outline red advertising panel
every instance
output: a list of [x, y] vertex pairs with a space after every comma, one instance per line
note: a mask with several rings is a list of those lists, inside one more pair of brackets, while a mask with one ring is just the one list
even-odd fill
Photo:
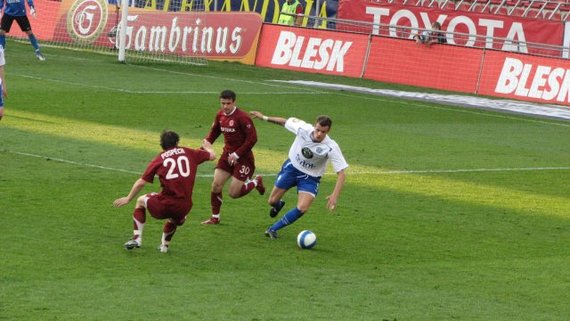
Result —
[[490, 52], [486, 52], [484, 67], [482, 73], [479, 94], [511, 98], [521, 100], [566, 105], [570, 105], [570, 61], [566, 60], [550, 58], [544, 58], [518, 54], [511, 54], [500, 52]]
[[129, 28], [127, 29], [126, 48], [141, 51], [157, 51], [170, 53], [196, 55], [203, 55], [208, 58], [222, 59], [229, 58], [243, 58], [249, 54], [254, 53], [262, 23], [261, 18], [258, 13], [172, 13], [140, 11], [129, 13]]
[[[384, 25], [409, 27], [413, 30], [429, 28], [433, 22], [438, 21], [442, 26], [442, 30], [447, 32], [448, 43], [469, 46], [482, 47], [506, 51], [515, 51], [523, 53], [541, 53], [538, 49], [525, 46], [525, 42], [546, 44], [559, 46], [563, 45], [564, 24], [560, 22], [526, 18], [522, 17], [440, 9], [409, 5], [387, 4], [380, 4], [365, 0], [340, 0], [338, 14], [338, 19], [348, 19], [368, 22], [367, 29], [362, 31], [393, 37], [410, 37], [410, 28], [404, 35], [395, 28], [379, 28], [378, 24]], [[499, 41], [490, 39], [493, 37], [506, 39]], [[555, 54], [562, 56], [561, 52]], [[467, 35], [478, 35], [471, 37]]]
[[[127, 33], [127, 49], [149, 52], [205, 57], [209, 59], [234, 60], [253, 65], [262, 23], [261, 16], [255, 12], [169, 12], [129, 8]], [[38, 20], [32, 22], [34, 32], [40, 40], [62, 42], [84, 45], [94, 45], [112, 48], [116, 45], [119, 20], [121, 13], [115, 5], [111, 5], [105, 0], [65, 0], [61, 1], [37, 1]]]
[[364, 78], [380, 81], [446, 90], [475, 93], [482, 56], [482, 51], [477, 49], [445, 45], [433, 45], [429, 46], [419, 45], [412, 41], [391, 38], [373, 37], [372, 44]]
[[262, 32], [255, 65], [274, 68], [354, 77], [360, 77], [368, 43], [368, 37], [364, 35], [358, 35], [322, 30], [297, 28], [274, 25], [264, 25]]
[[[34, 17], [28, 12], [28, 17], [30, 21], [34, 35], [40, 40], [47, 40], [53, 37], [55, 30], [55, 23], [61, 3], [61, 1], [49, 0], [44, 0], [40, 1], [34, 1], [34, 5], [36, 12], [36, 17]], [[23, 38], [27, 38], [26, 34], [22, 32], [16, 22], [14, 22], [8, 35]]]

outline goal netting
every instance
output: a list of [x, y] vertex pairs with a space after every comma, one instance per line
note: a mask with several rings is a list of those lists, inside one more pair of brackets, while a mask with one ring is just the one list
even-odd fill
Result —
[[[207, 64], [206, 56], [200, 45], [200, 27], [206, 24], [206, 0], [37, 0], [33, 2], [36, 10], [35, 18], [28, 13], [33, 32], [38, 40], [45, 56], [49, 60], [49, 47], [55, 47], [103, 53], [118, 56], [120, 61], [132, 63], [157, 62], [170, 62], [196, 64]], [[29, 37], [14, 24], [7, 36], [9, 40], [27, 42]]]
[[117, 28], [110, 31], [115, 37], [115, 45], [118, 51], [118, 61], [141, 62], [149, 61], [158, 62], [171, 62], [197, 64], [208, 64], [205, 55], [206, 51], [204, 47], [202, 31], [207, 24], [205, 10], [205, 0], [199, 1], [174, 0], [166, 1], [147, 0], [144, 5], [138, 4], [131, 5], [132, 0], [115, 0], [121, 2], [118, 6], [120, 15], [117, 19]]

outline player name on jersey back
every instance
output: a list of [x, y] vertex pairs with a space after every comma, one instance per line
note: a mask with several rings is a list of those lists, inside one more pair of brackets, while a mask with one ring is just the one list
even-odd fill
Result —
[[161, 156], [162, 159], [164, 159], [173, 155], [184, 154], [185, 154], [185, 152], [183, 148], [175, 148], [173, 149], [172, 149], [162, 153]]

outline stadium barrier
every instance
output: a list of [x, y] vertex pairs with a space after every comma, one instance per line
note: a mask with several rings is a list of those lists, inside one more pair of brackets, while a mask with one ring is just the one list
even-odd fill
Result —
[[[200, 32], [193, 32], [194, 38], [186, 39], [199, 47], [199, 54], [209, 59], [234, 60], [266, 67], [361, 78], [473, 94], [478, 94], [570, 106], [570, 62], [564, 59], [548, 57], [552, 55], [568, 57], [568, 47], [528, 42], [514, 44], [513, 40], [476, 34], [445, 31], [449, 44], [427, 46], [417, 45], [410, 38], [419, 28], [369, 22], [367, 27], [376, 32], [364, 33], [289, 27], [262, 23], [258, 14], [250, 13], [159, 12], [140, 9], [134, 11], [132, 18], [138, 22], [131, 24], [130, 43], [144, 45], [134, 48], [139, 51], [147, 50], [151, 47], [160, 52], [171, 50], [180, 54], [180, 32], [185, 26], [189, 30], [196, 27], [200, 18]], [[119, 8], [103, 0], [46, 0], [37, 3], [38, 17], [33, 22], [34, 31], [43, 44], [92, 50], [97, 48], [116, 53], [116, 44]], [[25, 38], [16, 27], [9, 36]], [[346, 20], [336, 19], [337, 27], [347, 25]], [[236, 17], [246, 17], [254, 17], [242, 24]], [[495, 43], [502, 43], [500, 50], [489, 44], [490, 39]], [[452, 44], [472, 41], [473, 47]], [[429, 15], [419, 15], [424, 23], [429, 22]], [[220, 55], [220, 48], [235, 48]], [[524, 54], [531, 51], [544, 57]], [[234, 19], [226, 19], [231, 14]]]
[[[230, 60], [250, 64], [254, 63], [258, 40], [262, 24], [261, 16], [255, 12], [204, 12], [197, 8], [191, 12], [170, 12], [125, 6], [121, 7], [119, 3], [110, 4], [107, 0], [46, 0], [36, 2], [36, 18], [30, 18], [33, 31], [43, 46], [59, 47], [113, 54], [117, 54], [122, 8], [128, 8], [127, 23], [125, 30], [125, 43], [131, 57], [136, 57], [138, 61], [150, 60], [172, 61], [182, 63], [194, 63], [209, 60]], [[27, 36], [14, 26], [9, 34], [10, 38], [28, 42]]]
[[262, 29], [256, 61], [256, 65], [264, 67], [361, 78], [385, 82], [402, 84], [470, 94], [475, 94], [570, 106], [570, 63], [567, 59], [533, 56], [524, 54], [480, 48], [470, 48], [461, 46], [436, 44], [431, 46], [420, 45], [411, 40], [327, 30], [309, 29], [265, 24]]
[[[334, 29], [344, 31], [410, 39], [415, 31], [429, 27], [433, 21], [439, 21], [447, 35], [448, 43], [471, 47], [480, 47], [533, 54], [568, 58], [570, 43], [570, 24], [517, 17], [500, 17], [496, 15], [459, 12], [438, 11], [433, 8], [414, 7], [395, 4], [381, 7], [370, 1], [354, 0], [341, 1], [337, 18], [330, 18], [326, 15], [312, 16], [304, 16], [304, 20], [317, 29]], [[119, 1], [99, 0], [47, 0], [37, 2], [37, 18], [31, 19], [34, 32], [42, 42], [53, 45], [71, 46], [108, 51], [117, 47], [117, 33], [122, 11]], [[172, 42], [172, 36], [178, 35], [177, 28], [216, 28], [230, 24], [233, 19], [217, 18], [209, 19], [222, 12], [208, 12], [208, 15], [198, 16], [206, 10], [197, 6], [197, 2], [191, 2], [193, 11], [175, 12], [135, 7], [130, 7], [128, 19], [133, 35], [130, 39], [137, 51], [143, 51], [152, 45], [162, 51]], [[240, 25], [240, 35], [248, 40], [255, 39], [261, 27], [259, 20], [263, 18], [254, 12], [223, 12], [235, 16], [250, 14], [247, 25]], [[235, 59], [234, 53], [224, 55], [219, 52], [198, 52], [186, 49], [185, 55], [203, 55], [207, 58], [220, 58]], [[12, 28], [9, 36], [26, 40], [26, 36], [17, 28]], [[148, 41], [144, 47], [131, 40]], [[250, 60], [255, 48], [250, 49], [246, 60]], [[125, 1], [134, 5], [141, 2], [131, 0]], [[192, 41], [208, 42], [207, 38]], [[152, 36], [155, 43], [149, 42]], [[346, 16], [350, 19], [341, 19]]]

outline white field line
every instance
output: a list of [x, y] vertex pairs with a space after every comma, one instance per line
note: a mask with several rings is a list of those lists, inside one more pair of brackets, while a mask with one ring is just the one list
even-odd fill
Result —
[[[335, 88], [339, 86], [352, 87], [343, 85], [293, 80], [286, 81], [282, 80], [254, 81], [207, 75], [163, 69], [156, 67], [152, 67], [136, 65], [129, 65], [130, 67], [180, 75], [186, 75], [195, 77], [226, 80], [234, 82], [246, 83], [271, 87], [276, 87], [287, 90], [275, 92], [241, 92], [241, 94], [252, 95], [279, 95], [302, 94], [313, 95], [326, 93], [333, 94], [366, 100], [398, 102], [403, 105], [415, 107], [445, 110], [455, 112], [475, 114], [492, 118], [515, 119], [521, 121], [545, 124], [566, 127], [570, 127], [570, 124], [516, 116], [498, 113], [486, 113], [467, 108], [455, 108], [462, 107], [459, 102], [470, 97], [459, 95], [439, 95], [446, 99], [457, 99], [457, 106], [450, 107], [430, 105], [419, 101], [406, 99], [405, 97], [411, 95], [437, 95], [439, 94], [429, 94], [418, 92], [410, 92], [384, 89], [378, 90], [370, 88], [358, 87], [361, 91], [352, 91], [348, 90], [340, 92]], [[13, 76], [19, 76], [25, 78], [59, 83], [90, 88], [94, 88], [131, 94], [202, 94], [215, 95], [219, 92], [197, 91], [149, 91], [135, 90], [113, 87], [78, 83], [56, 79], [51, 79], [34, 76], [12, 73]], [[379, 91], [390, 92], [391, 96], [379, 96], [373, 97], [361, 94]], [[498, 104], [505, 101], [486, 98], [477, 97], [474, 99], [484, 99], [490, 102], [490, 104]], [[536, 104], [516, 101], [514, 103], [539, 106], [542, 104]], [[312, 83], [321, 85], [320, 87], [308, 85]], [[437, 103], [435, 100], [431, 103]], [[485, 108], [488, 110], [494, 108]], [[70, 57], [76, 59], [76, 57]]]
[[[549, 171], [570, 170], [570, 166], [562, 167], [547, 167], [532, 167], [510, 168], [486, 168], [464, 169], [440, 169], [418, 170], [388, 170], [366, 171], [353, 171], [349, 169], [348, 174], [351, 175], [391, 175], [414, 174], [430, 174], [453, 173], [495, 172], [505, 172], [528, 171]], [[47, 156], [2, 149], [1, 152], [23, 156], [42, 159], [84, 167], [96, 168], [104, 170], [141, 175], [143, 171], [136, 171], [85, 163]], [[213, 174], [203, 174], [196, 177], [209, 178], [213, 177]], [[261, 174], [264, 176], [276, 176], [276, 174]], [[333, 173], [328, 173], [325, 175], [336, 175]]]
[[[344, 96], [366, 100], [378, 101], [380, 102], [385, 101], [396, 102], [403, 105], [415, 107], [444, 110], [452, 112], [475, 114], [482, 116], [493, 118], [512, 119], [520, 121], [566, 127], [570, 127], [570, 124], [540, 119], [536, 119], [498, 113], [491, 113], [462, 108], [439, 106], [432, 105], [416, 101], [387, 97], [363, 95], [359, 93], [347, 92], [338, 92], [334, 90], [310, 90], [310, 88], [301, 88], [291, 85], [287, 89], [295, 89], [303, 91], [297, 91], [291, 90], [275, 92], [265, 92], [261, 91], [255, 92], [239, 92], [243, 95], [285, 95], [296, 94], [317, 95], [326, 92], [340, 96]], [[197, 91], [150, 91], [132, 90], [128, 89], [80, 83], [20, 74], [11, 74], [14, 76], [19, 76], [25, 78], [64, 84], [81, 87], [106, 90], [131, 94], [191, 94], [195, 95], [200, 94], [215, 95], [219, 92]], [[271, 87], [276, 87], [277, 85], [266, 82], [258, 82], [230, 79], [230, 80], [244, 82]], [[171, 73], [176, 73], [193, 75], [195, 74], [178, 72], [147, 67], [140, 67]], [[221, 77], [209, 76], [206, 78], [225, 79]], [[278, 86], [284, 88], [283, 83]], [[270, 81], [275, 82], [275, 79]]]
[[[135, 90], [113, 87], [88, 84], [83, 84], [81, 83], [48, 78], [19, 74], [21, 75], [15, 75], [24, 78], [50, 82], [63, 84], [71, 86], [83, 87], [93, 89], [100, 89], [108, 91], [112, 91], [130, 94], [183, 94], [187, 95], [189, 94], [194, 95], [199, 94], [214, 95], [218, 95], [219, 91], [155, 91]], [[285, 91], [273, 92], [267, 91], [269, 92], [240, 92], [240, 95], [287, 95], [294, 94], [313, 95], [320, 94], [320, 91]], [[272, 83], [267, 86], [274, 86]]]
[[463, 169], [439, 169], [417, 170], [389, 170], [381, 171], [383, 170], [375, 171], [349, 171], [348, 173], [351, 175], [383, 175], [406, 174], [428, 174], [435, 173], [433, 174], [444, 173], [461, 173], [484, 172], [503, 172], [526, 171], [549, 171], [566, 170], [570, 170], [570, 166], [565, 167], [532, 167], [510, 168], [485, 168]]

